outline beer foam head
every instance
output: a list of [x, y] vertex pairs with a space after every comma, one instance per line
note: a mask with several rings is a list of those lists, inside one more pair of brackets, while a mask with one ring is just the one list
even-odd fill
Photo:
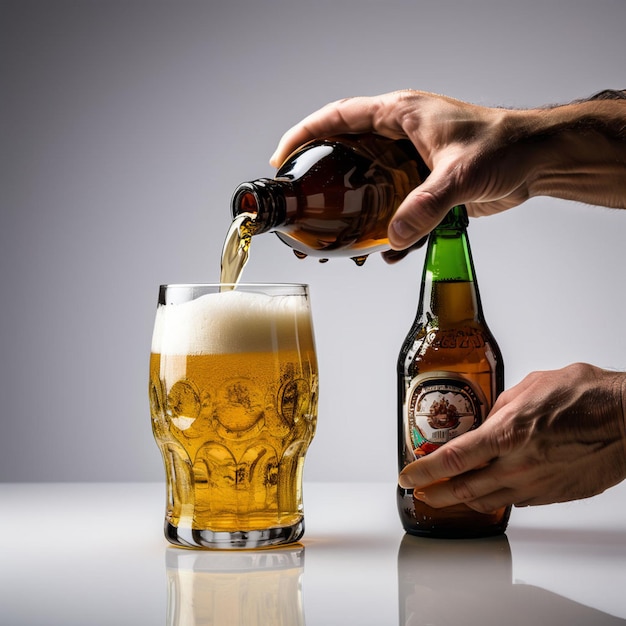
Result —
[[183, 303], [161, 305], [157, 308], [151, 352], [171, 355], [210, 354], [240, 352], [254, 352], [293, 348], [301, 341], [312, 341], [308, 299], [303, 296], [271, 296], [261, 293], [255, 293], [234, 290], [218, 293], [211, 293]]

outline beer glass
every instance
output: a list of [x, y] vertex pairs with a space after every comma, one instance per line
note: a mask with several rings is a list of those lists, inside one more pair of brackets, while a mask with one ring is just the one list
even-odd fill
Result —
[[316, 430], [318, 377], [308, 286], [295, 284], [163, 285], [160, 289], [151, 350], [149, 391], [153, 433], [163, 457], [166, 476], [165, 536], [171, 543], [186, 547], [229, 548], [257, 548], [296, 542], [304, 532], [302, 478], [305, 455]]

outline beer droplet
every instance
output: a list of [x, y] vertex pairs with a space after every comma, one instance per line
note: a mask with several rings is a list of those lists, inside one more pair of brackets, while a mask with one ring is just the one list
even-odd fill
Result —
[[329, 259], [325, 258], [321, 258], [320, 260], [319, 258], [319, 263], [327, 263]]
[[368, 257], [368, 255], [364, 255], [360, 256], [352, 257], [352, 259], [356, 264], [357, 266], [361, 266], [364, 264]]
[[304, 259], [308, 256], [306, 254], [294, 249], [293, 251], [296, 257], [300, 259]]

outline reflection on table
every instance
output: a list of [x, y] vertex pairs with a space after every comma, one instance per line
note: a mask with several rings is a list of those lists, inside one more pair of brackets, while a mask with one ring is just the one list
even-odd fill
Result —
[[513, 584], [511, 546], [506, 536], [469, 540], [432, 539], [405, 535], [401, 542], [398, 555], [399, 626], [465, 624], [498, 625], [557, 624], [599, 626], [624, 625], [626, 621], [586, 606], [532, 585]]
[[283, 625], [288, 626], [490, 626], [562, 626], [626, 626], [626, 482], [591, 500], [514, 510], [506, 536], [480, 540], [432, 540], [404, 535], [395, 510], [395, 485], [383, 483], [306, 483], [304, 492], [307, 529], [301, 543], [279, 549], [243, 551], [199, 551], [174, 548], [166, 543], [162, 532], [164, 484], [0, 484], [0, 498], [5, 514], [0, 517], [0, 623], [12, 626], [136, 626], [150, 625], [185, 626]]
[[[432, 539], [405, 535], [400, 542], [397, 559], [398, 571], [398, 626], [439, 626], [473, 624], [500, 626], [560, 624], [594, 626], [614, 626], [626, 624], [624, 620], [532, 585], [514, 584], [510, 542], [506, 536], [469, 540]], [[222, 626], [303, 626], [306, 622], [306, 602], [305, 547], [299, 543], [279, 549], [238, 552], [192, 551], [170, 548], [166, 550], [167, 607], [167, 626], [205, 626], [214, 624]]]
[[166, 553], [167, 587], [167, 626], [234, 625], [261, 626], [300, 626], [305, 624], [302, 599], [302, 575], [304, 567], [304, 547], [300, 543], [282, 548], [236, 552], [230, 551], [189, 551], [170, 547]]

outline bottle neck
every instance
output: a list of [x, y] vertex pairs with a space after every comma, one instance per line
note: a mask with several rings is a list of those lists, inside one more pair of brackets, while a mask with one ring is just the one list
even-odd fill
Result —
[[262, 178], [253, 181], [240, 184], [234, 191], [231, 202], [231, 212], [233, 218], [244, 213], [253, 215], [254, 235], [269, 231], [286, 220], [286, 191], [291, 188], [290, 183], [266, 178]]
[[430, 318], [436, 318], [440, 327], [482, 319], [482, 312], [477, 285], [475, 281], [474, 270], [470, 246], [466, 228], [468, 223], [465, 207], [461, 206], [452, 209], [443, 220], [433, 231], [429, 237], [422, 279], [422, 292], [420, 298], [420, 312]]

